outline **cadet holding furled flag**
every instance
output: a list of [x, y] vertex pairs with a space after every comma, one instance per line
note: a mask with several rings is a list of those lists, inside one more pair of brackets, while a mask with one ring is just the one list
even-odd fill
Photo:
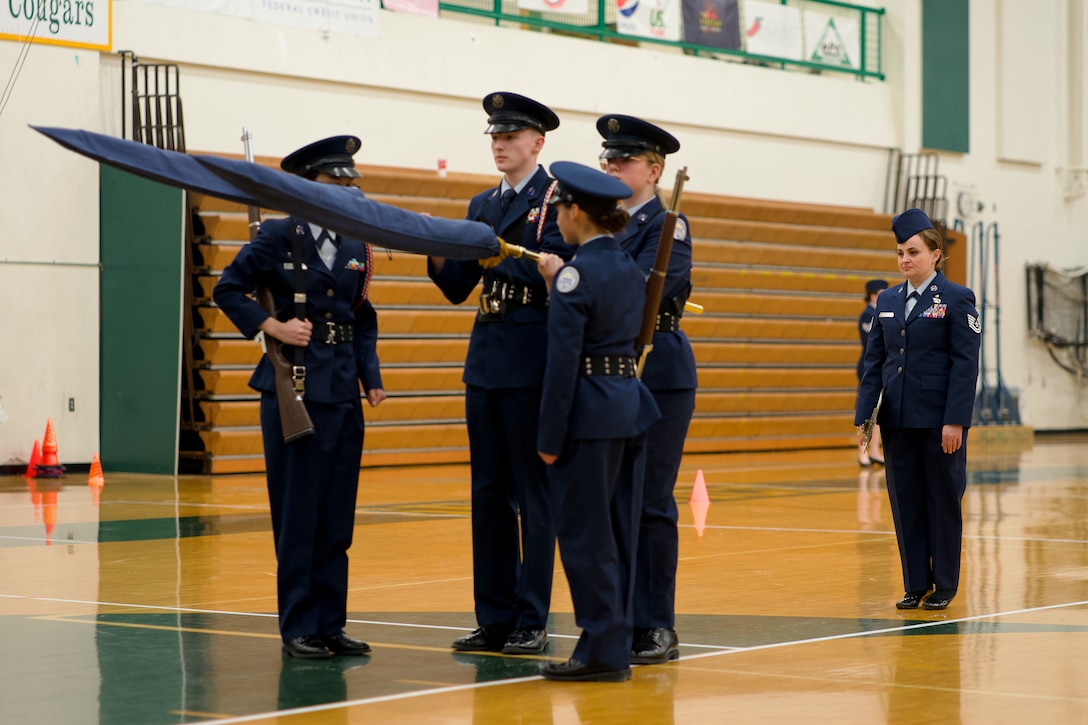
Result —
[[[527, 259], [508, 258], [485, 269], [477, 259], [451, 259], [431, 255], [427, 273], [448, 299], [458, 305], [483, 281], [483, 289], [464, 367], [466, 415], [471, 455], [474, 595], [478, 629], [451, 644], [457, 651], [500, 651], [505, 654], [536, 654], [545, 650], [554, 565], [555, 531], [547, 495], [545, 467], [536, 453], [537, 421], [547, 348], [548, 290], [535, 264]], [[482, 99], [488, 118], [487, 133], [496, 168], [504, 174], [498, 186], [476, 195], [469, 204], [467, 219], [485, 223], [503, 239], [533, 251], [548, 251], [566, 260], [574, 251], [564, 244], [556, 224], [556, 211], [546, 204], [554, 183], [536, 160], [545, 143], [545, 135], [559, 126], [559, 118], [541, 103], [514, 93], [496, 92]]]

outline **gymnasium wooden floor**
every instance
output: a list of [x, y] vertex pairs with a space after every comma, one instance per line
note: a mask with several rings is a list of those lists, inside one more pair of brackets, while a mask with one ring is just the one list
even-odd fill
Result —
[[[1032, 449], [1010, 454], [999, 447], [971, 454], [961, 593], [946, 612], [897, 611], [893, 604], [903, 590], [882, 469], [858, 469], [850, 451], [689, 457], [680, 475], [681, 553], [678, 605], [682, 658], [668, 665], [636, 668], [630, 683], [553, 683], [537, 676], [543, 658], [452, 653], [448, 643], [473, 627], [467, 468], [456, 466], [364, 470], [352, 556], [348, 632], [372, 643], [373, 656], [310, 662], [281, 659], [275, 618], [274, 564], [263, 479], [258, 476], [168, 478], [109, 473], [98, 505], [81, 475], [39, 484], [33, 498], [23, 477], [0, 477], [0, 721], [7, 725], [219, 723], [781, 723], [1085, 723], [1088, 712], [1088, 436], [1037, 436]], [[560, 572], [554, 592], [551, 657], [566, 659], [576, 636], [568, 590]], [[701, 537], [687, 501], [697, 469], [703, 472], [711, 500]]]

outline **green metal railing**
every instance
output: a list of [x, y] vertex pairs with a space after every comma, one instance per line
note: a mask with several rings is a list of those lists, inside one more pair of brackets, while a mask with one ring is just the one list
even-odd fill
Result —
[[852, 74], [860, 79], [869, 78], [884, 80], [881, 51], [883, 8], [872, 8], [831, 0], [780, 0], [780, 4], [795, 7], [802, 11], [810, 9], [835, 17], [849, 18], [858, 21], [860, 51], [859, 68], [802, 60], [796, 60], [749, 53], [743, 49], [746, 23], [746, 1], [739, 0], [742, 48], [736, 50], [620, 33], [616, 29], [616, 0], [589, 0], [587, 12], [582, 16], [563, 13], [526, 11], [518, 8], [516, 0], [441, 0], [439, 8], [444, 13], [460, 13], [493, 20], [495, 25], [519, 25], [528, 29], [594, 39], [600, 42], [618, 42], [631, 45], [644, 44], [662, 45], [681, 49], [687, 54], [712, 57], [737, 62]]

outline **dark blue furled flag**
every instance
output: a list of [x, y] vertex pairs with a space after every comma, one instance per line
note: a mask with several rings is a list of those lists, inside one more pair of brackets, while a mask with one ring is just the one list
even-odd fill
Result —
[[411, 253], [463, 259], [482, 259], [499, 254], [499, 241], [492, 229], [483, 223], [430, 217], [367, 199], [358, 189], [318, 183], [249, 162], [168, 151], [145, 144], [83, 130], [31, 126], [36, 130], [71, 150], [103, 163], [160, 183], [245, 204], [283, 211], [338, 233], [376, 245]]
[[689, 43], [725, 49], [738, 49], [740, 45], [740, 36], [738, 0], [682, 0], [684, 40]]

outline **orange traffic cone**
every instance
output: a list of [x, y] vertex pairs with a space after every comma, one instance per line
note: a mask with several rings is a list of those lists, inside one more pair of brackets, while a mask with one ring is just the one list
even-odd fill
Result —
[[689, 501], [689, 505], [692, 511], [694, 525], [698, 537], [701, 538], [705, 530], [707, 515], [710, 503], [703, 472], [700, 468], [697, 472], [691, 496]]
[[99, 456], [97, 453], [93, 453], [88, 480], [88, 485], [92, 493], [93, 503], [96, 507], [100, 505], [100, 495], [105, 483], [104, 476]]
[[700, 468], [697, 471], [689, 503], [710, 503], [703, 472]]
[[25, 475], [26, 477], [31, 478], [35, 477], [37, 474], [36, 470], [37, 466], [41, 461], [41, 450], [39, 441], [35, 440], [30, 459]]
[[36, 467], [36, 475], [42, 477], [59, 477], [63, 475], [64, 471], [64, 467], [60, 465], [57, 455], [57, 443], [52, 421], [51, 419], [47, 419], [47, 425], [44, 439], [42, 445], [42, 460]]
[[45, 491], [42, 495], [43, 509], [43, 517], [46, 534], [46, 545], [51, 545], [53, 532], [54, 531], [57, 518], [57, 499], [58, 491], [55, 489]]

